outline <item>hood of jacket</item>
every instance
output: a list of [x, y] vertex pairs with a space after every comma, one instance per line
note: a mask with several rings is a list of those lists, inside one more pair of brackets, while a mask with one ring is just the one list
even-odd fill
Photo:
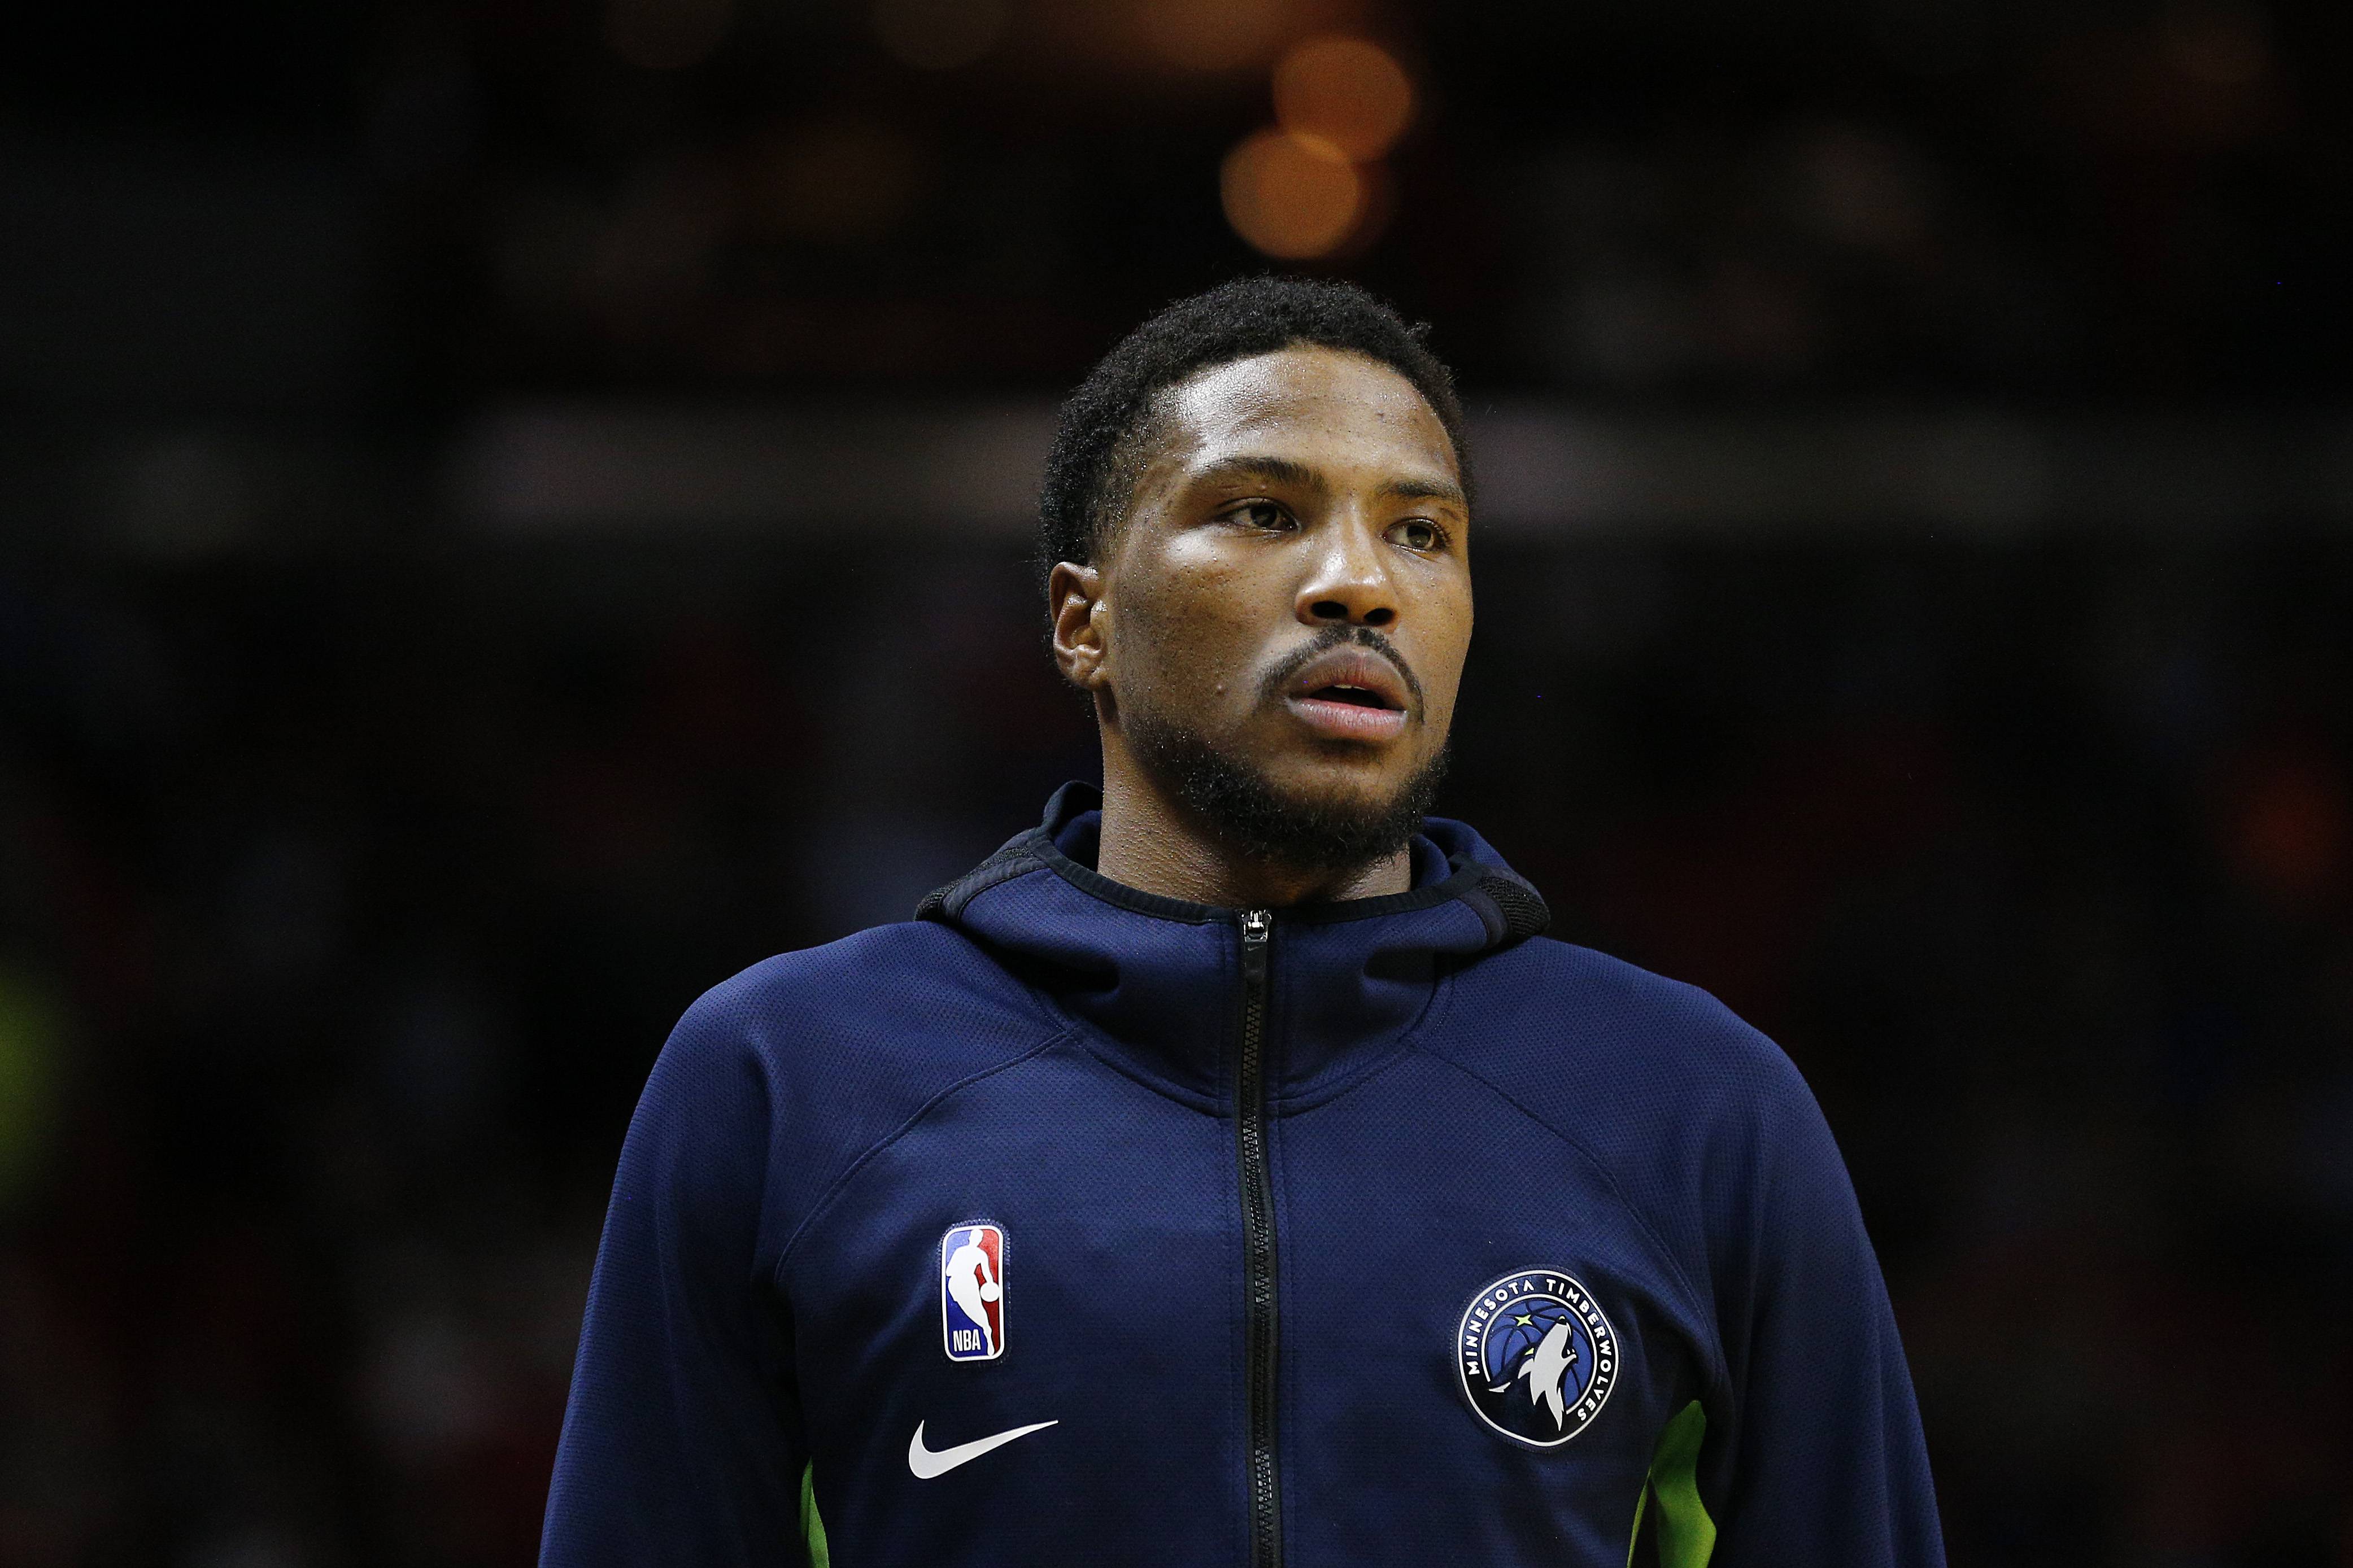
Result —
[[[1240, 910], [1153, 895], [1115, 882], [1094, 870], [1101, 820], [1099, 791], [1074, 782], [1055, 792], [1040, 825], [1015, 837], [960, 879], [925, 897], [915, 916], [958, 929], [1072, 1016], [1095, 1047], [1133, 1076], [1214, 1110], [1229, 1106], [1243, 1003]], [[1543, 900], [1466, 824], [1431, 817], [1412, 844], [1413, 886], [1401, 894], [1275, 910], [1266, 991], [1271, 1109], [1304, 1110], [1370, 1070], [1403, 1043], [1452, 968], [1542, 931], [1550, 918]]]

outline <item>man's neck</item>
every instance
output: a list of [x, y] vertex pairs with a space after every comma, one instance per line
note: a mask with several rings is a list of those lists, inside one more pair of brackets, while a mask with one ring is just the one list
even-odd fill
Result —
[[1373, 897], [1407, 891], [1412, 883], [1410, 846], [1365, 865], [1340, 871], [1304, 871], [1264, 858], [1239, 854], [1188, 809], [1161, 792], [1127, 760], [1107, 755], [1097, 867], [1100, 874], [1132, 889], [1188, 901], [1227, 908], [1272, 908]]

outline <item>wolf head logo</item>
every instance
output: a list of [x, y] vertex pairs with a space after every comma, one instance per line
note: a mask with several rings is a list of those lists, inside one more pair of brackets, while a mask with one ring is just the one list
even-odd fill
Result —
[[1599, 1415], [1616, 1379], [1620, 1353], [1614, 1331], [1590, 1291], [1574, 1276], [1562, 1269], [1532, 1268], [1491, 1280], [1465, 1307], [1455, 1338], [1455, 1357], [1464, 1394], [1477, 1417], [1505, 1436], [1536, 1447], [1555, 1447], [1572, 1440]]
[[1563, 1389], [1567, 1376], [1575, 1368], [1577, 1357], [1571, 1323], [1565, 1320], [1554, 1323], [1540, 1343], [1526, 1354], [1516, 1375], [1491, 1391], [1501, 1393], [1514, 1381], [1525, 1380], [1532, 1401], [1539, 1409], [1549, 1408], [1556, 1427], [1566, 1427], [1567, 1409]]

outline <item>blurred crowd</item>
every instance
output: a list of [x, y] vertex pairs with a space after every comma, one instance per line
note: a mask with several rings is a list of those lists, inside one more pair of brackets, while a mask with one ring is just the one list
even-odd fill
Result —
[[32, 573], [5, 582], [0, 830], [7, 883], [0, 1023], [0, 1561], [14, 1563], [522, 1563], [530, 1560], [603, 1199], [629, 1106], [668, 1026], [698, 991], [761, 955], [907, 914], [920, 891], [1033, 816], [1043, 784], [1079, 764], [1082, 725], [1003, 616], [1024, 594], [971, 603], [972, 563], [839, 560], [816, 603], [802, 562], [712, 563], [667, 578], [648, 563], [534, 559], [313, 563], [278, 570], [93, 581]]
[[[530, 1561], [597, 1226], [628, 1111], [668, 1025], [698, 992], [760, 956], [892, 919], [1032, 820], [1051, 785], [1093, 766], [1086, 718], [1053, 681], [1018, 547], [979, 530], [744, 527], [723, 538], [626, 524], [495, 538], [449, 502], [448, 454], [484, 409], [861, 407], [884, 423], [965, 399], [1050, 397], [1151, 307], [1240, 270], [1276, 265], [1360, 279], [1431, 321], [1474, 405], [1626, 412], [1720, 434], [1796, 406], [2312, 422], [2343, 413], [2353, 347], [2353, 7], [2250, 0], [1608, 0], [1452, 7], [1398, 0], [385, 0], [355, 8], [94, 0], [0, 20], [0, 1565], [482, 1568]], [[1785, 1044], [1813, 1081], [1852, 1167], [1907, 1336], [1957, 1567], [2349, 1568], [2353, 1521], [2353, 545], [2281, 492], [2200, 501], [2233, 522], [2195, 541], [2105, 522], [1958, 544], [1901, 524], [1660, 536], [1527, 525], [1479, 552], [1479, 634], [1445, 811], [1472, 820], [1546, 893], [1559, 933], [1707, 986]]]
[[0, 268], [8, 278], [12, 351], [0, 386], [38, 407], [172, 404], [427, 415], [517, 389], [744, 395], [795, 389], [1058, 388], [1150, 307], [1236, 269], [1273, 261], [1344, 268], [1443, 324], [1446, 346], [1480, 390], [1538, 387], [1621, 400], [1757, 395], [2305, 397], [2339, 388], [2353, 321], [2332, 280], [2353, 257], [2344, 184], [2353, 20], [2326, 0], [1812, 0], [1765, 8], [1720, 0], [1439, 7], [1392, 0], [398, 0], [292, 15], [253, 0], [199, 9], [101, 0], [12, 19], [0, 65]]

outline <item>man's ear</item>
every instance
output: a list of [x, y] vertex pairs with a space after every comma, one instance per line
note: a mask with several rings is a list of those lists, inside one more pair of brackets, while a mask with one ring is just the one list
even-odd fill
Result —
[[1103, 689], [1107, 679], [1107, 652], [1105, 628], [1110, 608], [1103, 600], [1103, 577], [1099, 567], [1062, 563], [1054, 566], [1049, 577], [1048, 595], [1052, 615], [1052, 648], [1055, 660], [1065, 679], [1082, 690], [1095, 692]]

